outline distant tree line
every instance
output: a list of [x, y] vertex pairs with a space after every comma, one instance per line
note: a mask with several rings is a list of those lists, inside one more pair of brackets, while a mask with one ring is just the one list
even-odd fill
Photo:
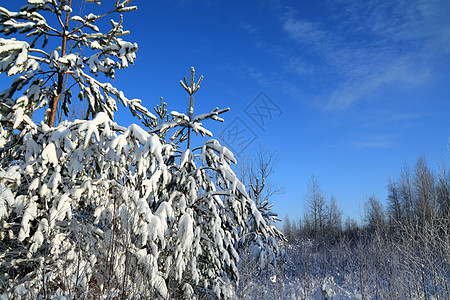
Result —
[[365, 299], [450, 299], [450, 175], [444, 161], [436, 171], [429, 169], [426, 159], [422, 155], [411, 169], [406, 163], [402, 168], [398, 180], [388, 179], [386, 207], [374, 196], [368, 197], [365, 206], [364, 223], [358, 224], [355, 220], [348, 218], [343, 222], [342, 212], [339, 208], [333, 195], [328, 198], [316, 178], [312, 175], [305, 198], [306, 212], [302, 219], [295, 221], [285, 218], [283, 229], [287, 242], [285, 246], [289, 259], [282, 272], [287, 280], [286, 286], [295, 281], [295, 286], [301, 287], [302, 295], [294, 295], [306, 299], [313, 294], [318, 282], [335, 282], [336, 290], [341, 289], [353, 292], [352, 296]]
[[296, 221], [286, 216], [284, 220], [283, 231], [286, 238], [291, 245], [307, 239], [323, 245], [332, 244], [343, 238], [353, 240], [364, 235], [387, 234], [400, 235], [403, 230], [423, 230], [431, 226], [439, 227], [449, 223], [450, 215], [450, 173], [446, 167], [445, 162], [441, 164], [438, 170], [434, 171], [430, 169], [424, 156], [420, 156], [412, 169], [409, 165], [403, 164], [398, 180], [388, 179], [386, 207], [379, 201], [375, 195], [368, 197], [364, 208], [365, 212], [363, 224], [358, 224], [354, 219], [348, 218], [343, 221], [343, 212], [339, 207], [335, 196], [331, 195], [328, 199], [326, 194], [322, 189], [318, 180], [315, 176], [311, 176], [305, 196], [306, 211], [303, 217]]

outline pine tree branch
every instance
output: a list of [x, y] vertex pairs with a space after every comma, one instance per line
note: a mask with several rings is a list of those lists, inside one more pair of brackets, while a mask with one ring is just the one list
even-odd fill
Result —
[[65, 28], [59, 13], [58, 12], [62, 11], [57, 6], [55, 1], [52, 2], [54, 8], [54, 12], [61, 27], [63, 31], [64, 32], [65, 32]]
[[114, 10], [113, 10], [100, 16], [97, 16], [97, 17], [93, 19], [88, 21], [82, 25], [73, 29], [73, 30], [68, 33], [68, 35], [71, 35], [76, 32], [87, 26], [89, 24], [94, 23], [98, 20], [115, 12], [117, 12], [117, 9], [116, 9]]
[[50, 57], [50, 55], [44, 51], [40, 49], [32, 48], [31, 48], [27, 51], [32, 52], [37, 52], [42, 54], [48, 57], [49, 59]]
[[29, 60], [30, 59], [33, 59], [40, 62], [48, 64], [50, 64], [50, 61], [47, 59], [31, 55], [28, 55]]

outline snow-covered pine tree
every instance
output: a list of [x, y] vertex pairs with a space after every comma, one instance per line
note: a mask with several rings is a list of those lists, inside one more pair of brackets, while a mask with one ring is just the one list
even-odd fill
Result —
[[[194, 117], [192, 104], [187, 115], [171, 111], [171, 119], [165, 121], [165, 103], [156, 109], [160, 122], [136, 99], [129, 100], [109, 83], [103, 83], [86, 73], [85, 69], [112, 77], [115, 71], [133, 62], [137, 45], [123, 41], [122, 16], [119, 22], [111, 21], [112, 29], [104, 35], [94, 24], [100, 17], [133, 10], [129, 0], [117, 1], [113, 10], [103, 15], [71, 16], [71, 1], [31, 0], [16, 13], [0, 7], [0, 33], [26, 33], [31, 42], [0, 38], [0, 72], [15, 77], [10, 88], [1, 93], [0, 174], [0, 296], [19, 299], [50, 298], [61, 296], [72, 298], [167, 298], [177, 297], [194, 298], [199, 295], [211, 298], [231, 298], [238, 273], [236, 265], [239, 259], [236, 248], [242, 233], [248, 229], [267, 240], [274, 235], [273, 229], [265, 220], [230, 167], [235, 160], [231, 152], [214, 140], [209, 140], [199, 147], [180, 151], [176, 142], [165, 142], [165, 134], [173, 128], [173, 141], [182, 141], [192, 133], [211, 135], [200, 123], [205, 119], [222, 120], [218, 115], [228, 110], [216, 110]], [[90, 117], [86, 120], [62, 121], [53, 128], [58, 102], [63, 111], [77, 85], [79, 98], [88, 100]], [[151, 128], [146, 129], [134, 124], [125, 129], [113, 121], [116, 102], [113, 96], [127, 106]], [[39, 38], [62, 40], [62, 46], [48, 52], [35, 46]], [[191, 97], [199, 88], [192, 69], [191, 86], [183, 85]], [[45, 120], [38, 123], [34, 122], [33, 113], [41, 108], [46, 109]], [[79, 52], [69, 52], [66, 42], [71, 39]], [[45, 14], [52, 16], [57, 25], [48, 24]], [[62, 89], [68, 79], [75, 81], [67, 90]]]
[[[0, 34], [25, 36], [24, 40], [0, 38], [0, 72], [15, 77], [11, 87], [0, 94], [2, 119], [11, 121], [8, 127], [9, 130], [17, 128], [23, 118], [27, 122], [35, 111], [41, 108], [45, 108], [45, 121], [51, 128], [55, 123], [58, 111], [66, 115], [75, 90], [80, 99], [89, 101], [89, 114], [93, 116], [99, 111], [105, 111], [112, 120], [117, 109], [116, 100], [128, 107], [134, 115], [150, 119], [156, 118], [141, 104], [139, 99], [128, 99], [108, 82], [102, 82], [95, 78], [99, 74], [114, 79], [115, 71], [134, 63], [137, 44], [125, 41], [121, 38], [130, 32], [123, 29], [123, 18], [120, 13], [136, 10], [136, 6], [129, 6], [130, 0], [116, 1], [114, 8], [106, 13], [98, 15], [91, 13], [82, 17], [72, 13], [72, 0], [29, 0], [27, 5], [21, 7], [19, 12], [12, 12], [2, 6], [0, 10]], [[119, 21], [110, 20], [111, 29], [103, 34], [94, 23], [101, 19], [119, 13]], [[55, 20], [54, 24], [49, 24], [48, 20]], [[42, 48], [37, 46], [42, 40]], [[21, 90], [25, 90], [21, 95], [17, 95]], [[51, 45], [55, 48], [48, 50]], [[101, 2], [83, 0], [87, 2]]]
[[[237, 265], [239, 258], [238, 248], [246, 238], [249, 244], [259, 240], [258, 246], [271, 248], [270, 253], [276, 253], [278, 249], [276, 241], [279, 231], [272, 225], [271, 214], [263, 214], [256, 204], [248, 195], [245, 187], [237, 177], [231, 167], [236, 161], [232, 153], [213, 138], [205, 142], [202, 146], [190, 149], [190, 131], [198, 134], [212, 136], [212, 133], [203, 127], [201, 121], [209, 119], [223, 121], [219, 115], [229, 110], [216, 108], [209, 113], [194, 116], [193, 95], [198, 91], [202, 77], [195, 83], [195, 69], [191, 68], [190, 84], [185, 77], [181, 84], [189, 95], [188, 115], [171, 111], [172, 121], [162, 123], [149, 132], [165, 136], [168, 130], [176, 127], [170, 139], [178, 145], [187, 139], [187, 150], [177, 151], [172, 160], [177, 162], [171, 172], [172, 182], [168, 186], [166, 192], [173, 197], [174, 217], [171, 237], [178, 237], [169, 239], [169, 246], [163, 254], [167, 263], [162, 266], [166, 273], [172, 296], [184, 296], [190, 299], [199, 294], [208, 298], [233, 298], [234, 292], [233, 288], [239, 276]], [[163, 102], [158, 108], [165, 107]], [[252, 236], [250, 243], [248, 236]]]

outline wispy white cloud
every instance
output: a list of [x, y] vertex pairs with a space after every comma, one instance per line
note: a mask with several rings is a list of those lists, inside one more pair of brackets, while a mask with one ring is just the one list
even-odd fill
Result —
[[371, 130], [376, 129], [383, 132], [390, 132], [391, 135], [398, 127], [405, 128], [411, 128], [422, 122], [428, 115], [422, 112], [413, 112], [401, 111], [383, 108], [384, 109], [373, 109], [364, 113], [358, 113], [358, 115], [354, 117], [355, 127], [361, 130], [365, 130], [367, 129]]
[[398, 57], [395, 61], [390, 61], [384, 63], [380, 61], [380, 65], [370, 65], [363, 63], [359, 65], [354, 63], [350, 69], [344, 68], [340, 72], [346, 72], [346, 78], [338, 84], [329, 97], [324, 108], [333, 110], [340, 109], [345, 109], [363, 99], [370, 94], [389, 85], [417, 86], [426, 81], [430, 74], [430, 70], [426, 67], [414, 65], [414, 59]]
[[[329, 7], [331, 18], [318, 22], [312, 22], [304, 18], [297, 17], [291, 10], [283, 18], [283, 30], [301, 47], [307, 49], [315, 54], [316, 61], [320, 62], [314, 69], [317, 77], [327, 73], [334, 79], [328, 91], [324, 92], [323, 99], [318, 103], [324, 108], [333, 110], [349, 108], [371, 94], [389, 85], [416, 86], [427, 81], [433, 70], [432, 60], [450, 53], [450, 1], [425, 1], [370, 1], [366, 2], [342, 1], [339, 5], [334, 4]], [[301, 74], [312, 70], [300, 53], [286, 62], [287, 69]]]
[[391, 134], [377, 134], [375, 135], [367, 136], [356, 138], [349, 142], [346, 146], [347, 148], [360, 150], [363, 149], [383, 149], [393, 147], [396, 143], [396, 136]]
[[314, 73], [315, 69], [315, 67], [311, 63], [301, 59], [299, 58], [293, 57], [288, 59], [288, 61], [285, 66], [285, 70], [288, 72], [298, 74], [310, 74]]
[[326, 31], [321, 30], [319, 24], [310, 22], [305, 20], [296, 19], [292, 16], [289, 16], [285, 21], [283, 25], [283, 29], [291, 35], [291, 37], [300, 42], [314, 45], [318, 45], [324, 42], [329, 43], [330, 39]]

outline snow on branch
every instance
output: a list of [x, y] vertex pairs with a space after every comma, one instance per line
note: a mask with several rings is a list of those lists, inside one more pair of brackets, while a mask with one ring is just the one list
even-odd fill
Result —
[[[189, 94], [189, 108], [187, 114], [172, 111], [168, 116], [165, 103], [156, 109], [159, 119], [145, 107], [140, 99], [129, 99], [106, 79], [114, 79], [115, 71], [134, 63], [138, 46], [121, 38], [129, 32], [123, 29], [123, 16], [118, 21], [110, 20], [111, 29], [105, 33], [94, 22], [113, 13], [133, 11], [130, 0], [116, 1], [112, 10], [102, 15], [88, 14], [84, 17], [72, 15], [71, 0], [30, 0], [17, 13], [0, 7], [0, 33], [22, 35], [23, 40], [0, 38], [0, 73], [13, 77], [11, 86], [0, 93], [0, 239], [2, 253], [0, 258], [0, 298], [119, 297], [155, 299], [190, 298], [201, 295], [207, 298], [234, 298], [229, 287], [239, 279], [237, 246], [244, 233], [250, 232], [268, 245], [274, 232], [230, 166], [237, 162], [230, 150], [212, 138], [191, 151], [189, 145], [191, 131], [204, 136], [212, 136], [212, 132], [202, 126], [204, 120], [224, 121], [219, 116], [230, 109], [216, 109], [194, 117], [193, 94], [198, 91], [203, 76], [195, 82], [195, 69], [191, 67], [191, 81], [181, 81], [181, 85]], [[134, 124], [124, 128], [113, 121], [118, 101], [149, 128]], [[68, 112], [71, 98], [75, 96], [89, 104], [84, 119], [65, 120], [63, 114]], [[44, 50], [49, 39], [57, 39], [58, 47]], [[176, 150], [186, 138], [189, 144], [185, 151]], [[170, 142], [165, 140], [165, 133], [174, 129]], [[35, 121], [39, 115], [34, 112], [43, 109], [43, 120]], [[38, 12], [55, 16], [47, 20]], [[43, 38], [42, 48], [36, 45]], [[55, 22], [54, 28], [46, 22]]]

